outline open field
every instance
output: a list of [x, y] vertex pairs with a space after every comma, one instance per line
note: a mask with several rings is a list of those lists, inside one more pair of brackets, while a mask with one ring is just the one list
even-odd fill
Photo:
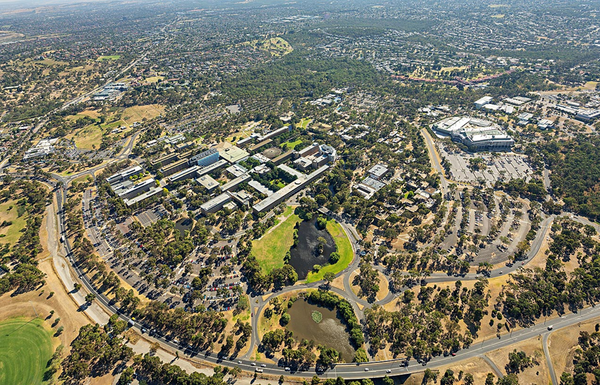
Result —
[[94, 124], [95, 125], [89, 125], [67, 136], [66, 138], [74, 140], [76, 145], [78, 148], [91, 150], [95, 148], [99, 148], [102, 141], [102, 137], [103, 133], [102, 128]]
[[32, 319], [20, 317], [6, 320], [0, 322], [0, 385], [24, 385], [41, 384], [47, 363], [53, 353], [53, 343], [50, 330], [43, 326], [43, 320], [38, 318]]
[[509, 361], [508, 354], [515, 350], [524, 352], [538, 363], [521, 371], [518, 375], [520, 384], [547, 384], [551, 383], [550, 375], [547, 364], [542, 345], [541, 337], [534, 338], [518, 342], [505, 348], [490, 352], [487, 355], [503, 373], [506, 373], [506, 367]]
[[117, 60], [122, 56], [118, 55], [104, 55], [99, 57], [98, 57], [97, 61], [113, 61]]
[[129, 126], [134, 122], [140, 122], [144, 119], [150, 120], [156, 117], [164, 112], [165, 106], [154, 104], [150, 104], [152, 105], [135, 106], [127, 108], [123, 111], [122, 118]]
[[339, 261], [333, 265], [325, 265], [316, 273], [310, 272], [308, 275], [306, 280], [308, 283], [318, 281], [323, 279], [325, 273], [330, 272], [336, 274], [344, 270], [352, 262], [353, 256], [353, 251], [352, 246], [341, 225], [334, 220], [327, 221], [327, 230], [333, 238], [337, 247], [337, 251], [340, 255]]
[[288, 54], [294, 51], [292, 47], [287, 41], [280, 37], [273, 38], [262, 40], [255, 40], [244, 44], [252, 46], [253, 48], [262, 50], [267, 52], [274, 56], [283, 56]]
[[282, 143], [282, 147], [285, 147], [285, 150], [291, 150], [295, 149], [295, 147], [301, 143], [303, 142], [301, 141], [303, 140], [299, 139], [293, 142], [287, 142], [283, 144]]
[[165, 79], [165, 77], [163, 76], [153, 76], [144, 79], [146, 83], [151, 83], [149, 84], [156, 83]]
[[573, 326], [574, 327], [564, 328], [551, 333], [548, 339], [548, 348], [556, 374], [559, 376], [562, 372], [566, 371], [573, 372], [573, 359], [575, 355], [575, 351], [579, 348], [578, 341], [580, 331], [585, 331], [591, 334], [595, 332], [595, 325], [599, 323], [600, 319], [599, 318], [578, 324], [577, 327]]
[[0, 228], [0, 244], [7, 244], [14, 245], [19, 239], [22, 234], [21, 231], [26, 225], [27, 215], [18, 216], [18, 205], [16, 200], [11, 200], [0, 205], [0, 223], [5, 221], [13, 223], [9, 226], [3, 227]]
[[298, 126], [301, 128], [307, 128], [309, 125], [313, 120], [314, 119], [304, 118], [299, 122]]
[[[277, 224], [258, 240], [253, 241], [252, 253], [256, 258], [264, 273], [270, 273], [273, 269], [283, 267], [285, 255], [293, 244], [293, 235], [294, 227], [301, 219], [295, 214], [291, 214], [282, 222]], [[290, 210], [288, 209], [286, 213]]]

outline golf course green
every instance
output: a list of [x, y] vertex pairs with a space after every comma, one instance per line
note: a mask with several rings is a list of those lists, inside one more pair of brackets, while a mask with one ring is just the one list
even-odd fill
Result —
[[51, 333], [44, 327], [41, 319], [12, 318], [4, 321], [0, 321], [0, 385], [27, 385], [42, 384], [47, 362], [53, 355], [53, 346]]

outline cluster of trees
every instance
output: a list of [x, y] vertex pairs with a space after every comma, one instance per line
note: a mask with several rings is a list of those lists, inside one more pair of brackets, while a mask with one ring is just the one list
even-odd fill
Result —
[[360, 324], [355, 314], [351, 304], [347, 301], [330, 292], [322, 290], [317, 290], [309, 293], [306, 298], [309, 302], [332, 309], [338, 310], [337, 311], [338, 316], [345, 324], [350, 336], [350, 339], [355, 348], [360, 348], [364, 342], [364, 338]]
[[[549, 315], [555, 311], [560, 314], [565, 312], [566, 308], [575, 309], [581, 308], [587, 303], [596, 303], [600, 298], [600, 244], [591, 238], [595, 233], [593, 228], [584, 226], [568, 219], [563, 219], [553, 225], [552, 241], [549, 248], [549, 254], [544, 268], [524, 269], [512, 275], [507, 285], [501, 293], [496, 309], [502, 312], [506, 317], [524, 325], [530, 325], [538, 318], [544, 315]], [[579, 267], [569, 274], [564, 271], [564, 264], [561, 260], [568, 261], [577, 252]]]
[[543, 185], [542, 181], [538, 179], [532, 179], [528, 182], [520, 178], [518, 179], [513, 179], [506, 182], [496, 181], [495, 188], [499, 190], [503, 190], [514, 197], [520, 196], [523, 198], [535, 201], [544, 202], [547, 192]]
[[594, 220], [600, 220], [600, 194], [598, 190], [598, 180], [600, 180], [600, 138], [593, 136], [581, 136], [565, 142], [552, 141], [537, 149], [540, 153], [551, 171], [550, 177], [553, 193], [562, 198], [566, 208]]
[[[238, 368], [231, 369], [215, 367], [214, 375], [210, 376], [197, 372], [188, 375], [180, 366], [169, 363], [164, 363], [151, 352], [144, 355], [134, 355], [132, 349], [126, 346], [126, 342], [122, 336], [127, 327], [126, 323], [113, 316], [105, 327], [97, 325], [86, 325], [81, 328], [78, 335], [71, 344], [71, 352], [62, 363], [62, 372], [59, 378], [66, 384], [72, 385], [85, 383], [91, 377], [98, 377], [113, 372], [120, 372], [118, 384], [123, 385], [130, 384], [136, 376], [141, 383], [155, 383], [179, 385], [223, 385], [227, 384], [224, 379], [228, 374], [232, 377], [237, 377], [242, 371]], [[60, 350], [55, 355], [60, 355]], [[52, 362], [56, 361], [53, 356]], [[130, 367], [128, 362], [132, 362]]]
[[136, 222], [131, 228], [135, 231], [135, 236], [151, 254], [151, 258], [147, 262], [153, 267], [163, 264], [171, 268], [180, 264], [187, 255], [195, 248], [191, 238], [182, 236], [180, 232], [175, 229], [175, 223], [167, 219], [160, 219], [148, 227], [144, 228]]
[[278, 61], [266, 63], [239, 73], [235, 76], [223, 81], [221, 87], [232, 100], [275, 100], [283, 97], [290, 98], [319, 97], [329, 92], [333, 88], [360, 84], [364, 86], [373, 85], [382, 81], [383, 77], [368, 63], [361, 61], [344, 58], [338, 58], [327, 60], [307, 60], [304, 53], [294, 51]]
[[222, 313], [217, 312], [200, 308], [198, 312], [194, 313], [185, 312], [182, 308], [177, 308], [170, 310], [168, 306], [161, 302], [153, 301], [137, 313], [139, 318], [153, 325], [156, 330], [161, 333], [169, 334], [179, 339], [182, 344], [194, 346], [198, 350], [212, 349], [217, 341], [219, 341], [225, 330], [227, 325], [227, 320]]
[[[6, 272], [0, 279], [0, 295], [17, 288], [17, 294], [37, 288], [45, 283], [45, 274], [38, 269], [36, 258], [42, 250], [39, 237], [39, 233], [45, 208], [52, 196], [43, 184], [36, 181], [13, 180], [9, 178], [3, 180], [0, 192], [0, 200], [6, 202], [16, 197], [17, 201], [12, 210], [16, 210], [19, 217], [27, 215], [25, 227], [21, 230], [22, 234], [16, 244], [11, 247], [7, 244], [0, 251], [0, 269]], [[9, 264], [17, 265], [13, 268], [9, 268]]]
[[254, 256], [249, 256], [244, 263], [242, 267], [242, 272], [248, 280], [248, 283], [252, 289], [258, 292], [268, 291], [272, 286], [279, 288], [285, 286], [292, 285], [296, 283], [298, 279], [298, 275], [294, 268], [290, 265], [285, 263], [283, 267], [274, 269], [268, 274], [264, 274], [258, 262]]
[[352, 283], [360, 287], [359, 296], [367, 297], [370, 302], [374, 301], [379, 290], [380, 289], [379, 284], [380, 282], [378, 272], [371, 266], [370, 261], [363, 259], [359, 267], [360, 273], [355, 276]]
[[69, 356], [63, 361], [62, 365], [63, 371], [60, 377], [67, 384], [77, 384], [91, 376], [101, 376], [107, 374], [113, 370], [118, 363], [125, 364], [129, 359], [133, 357], [133, 350], [125, 345], [125, 342], [121, 336], [127, 325], [124, 321], [118, 320], [117, 316], [113, 315], [110, 319], [109, 323], [103, 327], [97, 324], [91, 324], [83, 326], [80, 330], [79, 334], [71, 344], [71, 351]]
[[563, 372], [560, 378], [560, 385], [585, 385], [590, 383], [590, 377], [594, 378], [595, 383], [600, 382], [600, 324], [595, 324], [595, 332], [590, 334], [586, 331], [581, 331], [578, 340], [579, 347], [576, 351], [573, 360], [573, 374], [567, 372]]
[[297, 179], [297, 177], [288, 173], [285, 171], [273, 166], [271, 171], [263, 174], [253, 173], [252, 176], [255, 180], [274, 191], [278, 191], [281, 187], [278, 183], [282, 181], [284, 185], [291, 183]]
[[[395, 356], [402, 354], [426, 359], [432, 356], [470, 346], [476, 333], [480, 328], [482, 319], [487, 313], [486, 309], [490, 294], [486, 292], [487, 280], [481, 279], [474, 284], [474, 289], [463, 288], [461, 281], [456, 282], [454, 288], [428, 287], [421, 287], [417, 297], [412, 290], [406, 290], [398, 302], [399, 311], [389, 312], [378, 306], [365, 310], [366, 324], [365, 333], [368, 339], [373, 354], [390, 344], [389, 348]], [[464, 334], [460, 334], [460, 320], [468, 326]]]

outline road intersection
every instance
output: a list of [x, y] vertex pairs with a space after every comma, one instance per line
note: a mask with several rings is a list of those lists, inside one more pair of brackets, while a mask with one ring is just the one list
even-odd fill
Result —
[[[347, 379], [376, 378], [393, 375], [405, 375], [419, 372], [427, 368], [434, 369], [467, 359], [482, 356], [491, 351], [505, 347], [520, 341], [538, 336], [543, 339], [545, 351], [548, 336], [552, 331], [573, 326], [581, 322], [600, 316], [600, 308], [592, 307], [576, 313], [566, 315], [553, 321], [553, 329], [549, 331], [546, 325], [540, 324], [481, 342], [457, 352], [455, 356], [445, 356], [433, 357], [425, 366], [413, 361], [409, 362], [408, 366], [404, 366], [404, 358], [384, 361], [378, 361], [359, 364], [338, 364], [326, 371], [317, 373], [315, 367], [305, 371], [286, 371], [283, 365], [277, 362], [264, 364], [263, 374], [293, 376], [308, 378], [318, 373], [323, 379], [340, 376]], [[272, 298], [293, 291], [310, 289], [325, 288], [334, 292], [351, 303], [359, 320], [364, 324], [364, 312], [358, 305], [368, 306], [367, 301], [356, 296], [351, 290], [350, 275], [360, 264], [360, 238], [353, 226], [341, 217], [336, 216], [352, 245], [355, 257], [349, 266], [339, 274], [343, 279], [343, 289], [335, 287], [327, 287], [323, 281], [306, 284], [302, 283], [273, 292], [265, 296], [256, 295], [251, 298], [252, 332], [248, 353], [240, 357], [233, 358], [219, 357], [215, 352], [195, 352], [187, 346], [182, 346], [164, 338], [145, 336], [150, 340], [157, 341], [168, 348], [189, 356], [192, 361], [196, 360], [231, 367], [238, 367], [246, 371], [254, 371], [256, 367], [250, 359], [253, 351], [260, 343], [258, 328], [259, 316]], [[73, 180], [84, 175], [91, 175], [115, 161], [126, 158], [132, 149], [136, 136], [132, 136], [130, 142], [118, 158], [88, 170], [68, 176], [51, 175], [59, 182], [55, 190], [57, 210], [51, 214], [56, 216], [57, 230], [59, 235], [65, 235], [64, 251], [77, 277], [89, 292], [96, 294], [97, 301], [108, 315], [99, 318], [105, 319], [109, 314], [116, 314], [139, 331], [152, 329], [149, 325], [145, 325], [128, 317], [112, 304], [103, 294], [98, 292], [94, 286], [72, 258], [69, 242], [66, 236], [65, 220], [63, 206], [66, 202], [66, 188]], [[491, 270], [488, 277], [497, 277], [514, 272], [530, 262], [539, 251], [555, 217], [549, 215], [542, 222], [536, 237], [533, 241], [527, 258], [523, 263]], [[437, 283], [454, 282], [458, 280], [475, 280], [481, 278], [480, 274], [470, 273], [457, 277], [441, 273], [435, 273], [426, 278], [426, 282]], [[390, 293], [375, 304], [384, 305], [394, 300], [398, 293]], [[74, 287], [74, 282], [68, 278], [66, 274], [59, 274], [66, 287]], [[442, 189], [448, 188], [442, 173]], [[386, 271], [382, 266], [376, 266], [379, 271]], [[556, 377], [555, 373], [551, 373], [554, 384]]]

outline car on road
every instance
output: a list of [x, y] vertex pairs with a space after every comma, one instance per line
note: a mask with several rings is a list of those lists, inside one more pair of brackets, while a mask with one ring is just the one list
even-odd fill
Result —
[[553, 330], [553, 325], [550, 325], [550, 327], [549, 325], [547, 329], [549, 330]]
[[285, 367], [284, 370], [288, 372], [291, 370], [290, 367]]
[[263, 373], [263, 369], [261, 368], [255, 368], [255, 372], [259, 373]]
[[387, 374], [388, 372], [388, 374], [392, 372], [391, 369], [387, 369], [386, 372]]
[[367, 372], [369, 371], [369, 368], [364, 368], [364, 371]]
[[256, 364], [257, 363], [253, 362], [252, 361], [251, 366], [256, 366]]
[[266, 368], [266, 364], [261, 364], [260, 366], [264, 368], [265, 366]]

